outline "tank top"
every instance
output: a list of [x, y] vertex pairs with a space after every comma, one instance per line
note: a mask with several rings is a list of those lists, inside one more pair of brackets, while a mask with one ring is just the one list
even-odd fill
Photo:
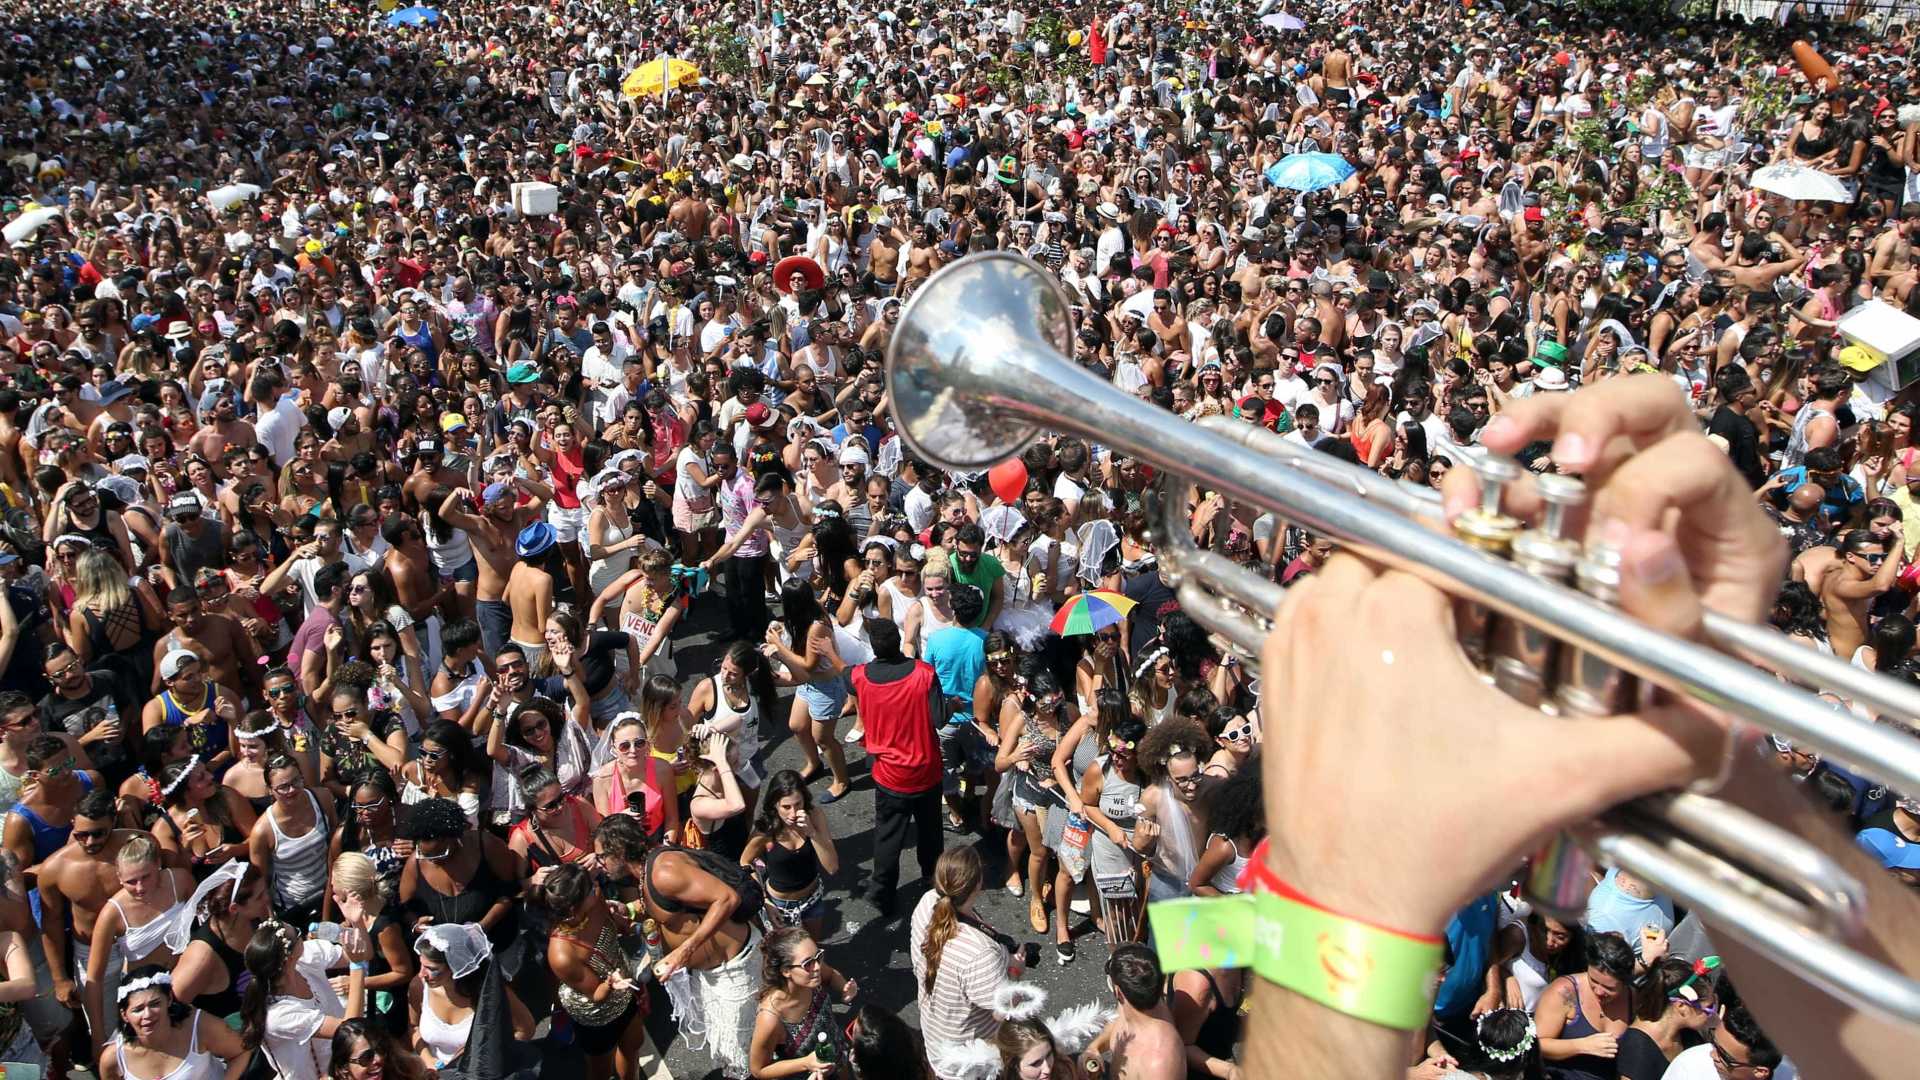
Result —
[[26, 820], [31, 830], [36, 862], [43, 862], [67, 843], [72, 829], [71, 824], [63, 826], [53, 824], [47, 821], [22, 801], [12, 806], [11, 811]]
[[832, 1012], [830, 995], [823, 986], [814, 989], [807, 1015], [799, 1022], [789, 1022], [782, 1018], [783, 1037], [779, 1047], [780, 1058], [793, 1059], [811, 1055], [820, 1044], [822, 1034], [833, 1048], [831, 1059], [846, 1060], [847, 1052], [841, 1027], [836, 1023]]
[[447, 525], [448, 538], [443, 542], [436, 539], [435, 530], [428, 513], [423, 510], [419, 515], [423, 537], [428, 548], [432, 566], [439, 573], [449, 575], [472, 562], [474, 557], [470, 541], [465, 531]]
[[580, 508], [581, 504], [576, 487], [585, 475], [583, 447], [576, 445], [565, 453], [555, 452], [552, 463], [554, 504], [563, 509], [572, 510]]
[[820, 864], [812, 843], [806, 840], [797, 848], [788, 848], [775, 837], [769, 843], [764, 854], [766, 869], [765, 885], [779, 892], [791, 895], [805, 891], [820, 881]]
[[327, 838], [326, 819], [317, 798], [309, 790], [306, 794], [315, 819], [313, 826], [304, 834], [293, 838], [284, 832], [276, 814], [269, 812], [268, 821], [274, 839], [271, 881], [276, 905], [286, 908], [300, 907], [318, 897], [327, 881]]
[[[614, 990], [603, 1000], [598, 1002], [563, 983], [558, 987], [558, 999], [570, 1017], [580, 1024], [595, 1027], [608, 1025], [621, 1017], [633, 1002], [632, 989]], [[552, 936], [589, 948], [587, 967], [604, 980], [612, 972], [632, 973], [633, 962], [622, 948], [610, 923], [603, 923], [599, 933], [591, 945], [581, 939], [558, 933]]]
[[[1617, 1069], [1612, 1058], [1602, 1058], [1595, 1055], [1582, 1054], [1563, 1059], [1554, 1066], [1553, 1076], [1558, 1080], [1606, 1080], [1617, 1075]], [[1577, 984], [1572, 1013], [1566, 1021], [1558, 1038], [1565, 1040], [1579, 1040], [1600, 1031], [1583, 1013]]]
[[1832, 417], [1831, 411], [1816, 407], [1809, 403], [1796, 412], [1792, 429], [1782, 458], [1782, 468], [1792, 468], [1804, 464], [1808, 450], [1806, 429], [1814, 419]]
[[[746, 706], [735, 708], [718, 676], [710, 680], [713, 684], [714, 708], [706, 723], [715, 732], [728, 735], [732, 740], [729, 757], [735, 775], [743, 777], [749, 775], [758, 778], [759, 772], [756, 764], [761, 748], [758, 720], [759, 702], [749, 686]], [[743, 767], [750, 771], [743, 773]]]
[[922, 611], [922, 620], [920, 634], [920, 640], [924, 643], [935, 632], [958, 625], [956, 620], [943, 617], [927, 597], [922, 596], [919, 600]]
[[239, 1014], [241, 1007], [240, 985], [245, 973], [244, 958], [241, 952], [233, 949], [210, 927], [196, 924], [192, 932], [192, 940], [204, 942], [228, 973], [229, 982], [225, 989], [200, 994], [192, 1003], [194, 1007], [222, 1018]]
[[[1241, 892], [1238, 882], [1241, 874], [1248, 862], [1248, 858], [1240, 852], [1236, 844], [1229, 838], [1221, 837], [1227, 840], [1234, 853], [1234, 857], [1217, 872], [1209, 884], [1224, 894], [1232, 895]], [[1221, 834], [1211, 834], [1208, 840], [1209, 846], [1214, 838]]]
[[[196, 1012], [194, 1016], [188, 1052], [179, 1065], [164, 1075], [152, 1080], [218, 1080], [225, 1072], [225, 1063], [217, 1061], [211, 1053], [201, 1048], [198, 1039], [198, 1030], [201, 1014]], [[115, 1039], [117, 1061], [122, 1074], [128, 1080], [149, 1080], [139, 1076], [129, 1066], [125, 1057], [125, 1042], [121, 1039]]]
[[422, 322], [417, 330], [409, 333], [404, 327], [404, 323], [396, 326], [394, 333], [409, 345], [421, 349], [427, 356], [430, 361], [437, 363], [438, 353], [430, 329], [426, 323]]
[[[589, 569], [589, 583], [592, 593], [596, 597], [621, 575], [631, 569], [637, 553], [630, 547], [607, 558], [592, 560]], [[602, 546], [611, 547], [633, 536], [636, 532], [630, 519], [626, 528], [615, 523], [611, 515], [607, 515]]]
[[442, 1066], [460, 1056], [465, 1050], [476, 1012], [471, 1012], [461, 1021], [454, 1023], [444, 1020], [434, 1009], [431, 988], [423, 989], [419, 1023], [417, 1029], [419, 1037]]
[[172, 875], [167, 873], [170, 903], [166, 911], [140, 926], [134, 926], [116, 897], [108, 900], [120, 914], [126, 927], [121, 943], [121, 950], [128, 968], [137, 966], [153, 954], [165, 948], [165, 934], [185, 902], [180, 896]]
[[[1103, 755], [1099, 760], [1103, 773], [1101, 795], [1097, 804], [1101, 813], [1130, 836], [1139, 811], [1142, 788], [1111, 768], [1111, 758]], [[1091, 833], [1091, 865], [1096, 879], [1124, 875], [1130, 880], [1132, 872], [1131, 855], [1114, 844], [1101, 829]]]

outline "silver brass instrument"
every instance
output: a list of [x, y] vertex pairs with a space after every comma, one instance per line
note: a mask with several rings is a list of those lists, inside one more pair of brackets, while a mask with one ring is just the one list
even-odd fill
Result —
[[[1620, 554], [1568, 538], [1564, 524], [1585, 491], [1573, 478], [1541, 477], [1547, 518], [1533, 530], [1500, 511], [1508, 461], [1480, 467], [1484, 503], [1450, 530], [1421, 523], [1441, 520], [1438, 492], [1406, 485], [1220, 416], [1189, 424], [1073, 362], [1069, 297], [1049, 271], [1015, 253], [989, 252], [964, 258], [933, 275], [908, 301], [892, 337], [885, 365], [892, 406], [907, 446], [926, 460], [955, 471], [981, 470], [1017, 453], [1046, 429], [1082, 437], [1154, 465], [1165, 476], [1157, 500], [1157, 549], [1186, 612], [1235, 651], [1256, 662], [1282, 588], [1193, 543], [1184, 515], [1196, 479], [1232, 502], [1255, 505], [1381, 563], [1417, 575], [1482, 612], [1463, 620], [1463, 646], [1492, 682], [1518, 699], [1570, 718], [1631, 710], [1646, 686], [1684, 693], [1902, 791], [1920, 792], [1920, 741], [1852, 716], [1774, 675], [1840, 692], [1880, 712], [1920, 718], [1920, 691], [1792, 643], [1771, 629], [1709, 613], [1706, 645], [1659, 634], [1611, 607]], [[1528, 892], [1549, 911], [1581, 911], [1595, 862], [1619, 866], [1693, 907], [1719, 932], [1770, 953], [1787, 968], [1843, 1001], [1908, 1022], [1920, 1021], [1920, 985], [1847, 945], [1863, 922], [1864, 888], [1833, 860], [1787, 831], [1727, 803], [1692, 791], [1636, 799], [1549, 847], [1532, 868]]]

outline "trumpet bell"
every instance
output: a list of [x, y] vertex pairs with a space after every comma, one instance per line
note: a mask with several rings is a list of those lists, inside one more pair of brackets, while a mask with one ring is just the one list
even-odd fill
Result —
[[1071, 304], [1066, 291], [1052, 274], [1025, 257], [1007, 252], [985, 252], [959, 259], [930, 278], [905, 304], [888, 349], [885, 370], [894, 414], [905, 442], [918, 456], [953, 472], [981, 470], [1020, 452], [1039, 435], [1039, 425], [1015, 420], [1002, 391], [1032, 357], [1073, 354]]

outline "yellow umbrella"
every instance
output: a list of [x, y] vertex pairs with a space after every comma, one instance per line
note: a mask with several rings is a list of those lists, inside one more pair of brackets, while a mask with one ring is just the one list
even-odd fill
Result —
[[668, 88], [677, 88], [697, 81], [701, 76], [697, 67], [690, 62], [671, 58], [664, 58], [641, 64], [626, 77], [622, 85], [622, 92], [631, 98], [661, 95]]

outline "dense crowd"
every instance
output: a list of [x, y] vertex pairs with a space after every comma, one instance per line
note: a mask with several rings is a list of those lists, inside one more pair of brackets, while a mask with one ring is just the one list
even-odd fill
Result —
[[[1049, 434], [992, 474], [948, 472], [904, 447], [881, 368], [906, 298], [944, 266], [977, 251], [1018, 251], [1057, 276], [1072, 300], [1072, 361], [1183, 418], [1232, 417], [1406, 484], [1435, 487], [1497, 450], [1537, 473], [1587, 471], [1601, 447], [1522, 436], [1515, 409], [1636, 375], [1670, 382], [1792, 548], [1771, 621], [1809, 646], [1916, 684], [1916, 404], [1879, 354], [1850, 343], [1839, 323], [1866, 304], [1919, 315], [1920, 117], [1909, 110], [1912, 33], [1823, 24], [1604, 19], [1544, 5], [1361, 2], [1276, 13], [1240, 5], [679, 7], [584, 0], [422, 14], [245, 0], [214, 10], [161, 0], [61, 11], [5, 0], [0, 173], [9, 256], [0, 262], [0, 782], [7, 886], [0, 900], [0, 1061], [94, 1067], [103, 1080], [504, 1078], [583, 1060], [587, 1080], [634, 1076], [654, 1009], [728, 1077], [1238, 1077], [1246, 971], [1162, 971], [1143, 912], [1149, 900], [1238, 893], [1266, 831], [1260, 675], [1182, 612], [1149, 515], [1155, 470], [1113, 448]], [[1792, 1076], [1697, 923], [1647, 882], [1606, 869], [1579, 919], [1550, 918], [1509, 889], [1459, 910], [1415, 1078]], [[1887, 870], [1920, 882], [1920, 803], [1781, 741], [1780, 766], [1821, 796]], [[1328, 566], [1333, 541], [1201, 487], [1185, 514], [1192, 541], [1290, 587]], [[918, 1007], [860, 997], [875, 957], [822, 954], [829, 910], [857, 887], [907, 946]], [[1107, 992], [1044, 1021], [1031, 990], [1096, 942]], [[845, 866], [822, 806], [872, 800], [872, 864]], [[1000, 888], [1025, 900], [1027, 927], [993, 927], [973, 906]], [[1832, 184], [1824, 200], [1755, 187], [1762, 168]], [[698, 622], [717, 627], [723, 651], [675, 650]], [[805, 768], [773, 770], [770, 750], [791, 738]], [[1293, 182], [1298, 154], [1330, 174]]]

